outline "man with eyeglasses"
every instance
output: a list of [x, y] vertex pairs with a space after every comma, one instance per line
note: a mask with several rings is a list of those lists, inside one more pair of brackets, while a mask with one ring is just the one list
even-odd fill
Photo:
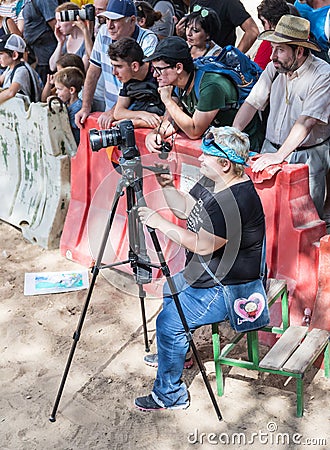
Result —
[[106, 26], [101, 27], [98, 33], [95, 41], [90, 59], [90, 65], [88, 69], [84, 86], [83, 97], [83, 104], [82, 109], [76, 114], [75, 121], [78, 127], [82, 128], [84, 123], [91, 111], [91, 107], [97, 82], [102, 72], [104, 78], [105, 88], [105, 97], [106, 111], [102, 113], [98, 119], [99, 128], [109, 128], [113, 121], [114, 106], [117, 100], [121, 84], [114, 74], [108, 53], [109, 45], [113, 42], [123, 37], [131, 37], [139, 43], [143, 50], [145, 55], [150, 55], [156, 47], [157, 41], [157, 36], [150, 30], [140, 28], [136, 23], [136, 8], [132, 0], [109, 0], [106, 11], [102, 12], [100, 16], [106, 18]]
[[[219, 46], [223, 47], [227, 45], [231, 45], [235, 46], [236, 42], [236, 28], [240, 27], [243, 32], [243, 34], [239, 42], [236, 46], [244, 53], [248, 51], [256, 40], [259, 33], [258, 27], [253, 19], [247, 11], [241, 1], [237, 0], [190, 0], [190, 11], [203, 7], [212, 8], [217, 13], [221, 23], [221, 31], [215, 41]], [[176, 34], [183, 37], [185, 32], [185, 17], [179, 21], [176, 27]]]
[[[158, 82], [160, 96], [166, 108], [166, 113], [164, 121], [146, 136], [146, 147], [151, 152], [160, 152], [162, 142], [174, 134], [178, 129], [183, 131], [190, 139], [199, 139], [211, 124], [218, 127], [232, 124], [237, 110], [237, 89], [229, 78], [218, 73], [204, 73], [198, 87], [198, 99], [195, 92], [195, 76], [196, 72], [190, 50], [185, 40], [174, 35], [159, 42], [153, 54], [145, 59], [145, 61], [152, 61], [153, 70]], [[249, 134], [252, 150], [258, 150], [263, 137], [259, 136], [260, 124], [257, 115], [247, 126], [244, 131]]]

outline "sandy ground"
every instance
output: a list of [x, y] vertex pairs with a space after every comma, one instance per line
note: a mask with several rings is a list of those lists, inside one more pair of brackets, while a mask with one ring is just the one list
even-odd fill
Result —
[[[191, 395], [191, 406], [185, 411], [160, 411], [153, 413], [142, 413], [133, 407], [134, 397], [150, 392], [156, 371], [143, 363], [144, 350], [139, 299], [136, 295], [137, 287], [129, 276], [118, 272], [101, 273], [98, 277], [58, 410], [55, 424], [49, 421], [66, 362], [73, 342], [72, 338], [86, 300], [86, 291], [38, 296], [24, 296], [24, 273], [31, 272], [78, 270], [82, 267], [63, 258], [58, 250], [47, 251], [24, 241], [20, 232], [11, 226], [0, 221], [0, 387], [0, 447], [4, 450], [39, 450], [47, 448], [65, 450], [96, 450], [146, 449], [155, 450], [233, 448], [250, 449], [262, 449], [270, 446], [282, 449], [301, 448], [330, 449], [330, 434], [329, 381], [325, 379], [323, 370], [312, 369], [306, 374], [305, 393], [305, 413], [302, 419], [295, 418], [295, 382], [284, 377], [253, 373], [236, 368], [225, 369], [226, 377], [225, 396], [217, 398], [224, 420], [218, 421], [197, 366], [183, 373]], [[204, 327], [195, 334], [195, 340], [206, 368], [212, 387], [215, 392], [215, 375], [212, 360], [211, 327]], [[153, 351], [155, 348], [155, 319], [162, 301], [148, 298], [146, 304], [149, 337]], [[244, 0], [244, 4], [255, 17], [255, 7], [259, 2]], [[233, 335], [232, 331], [225, 325], [220, 328], [223, 340]], [[233, 354], [244, 356], [244, 348], [241, 344]]]
[[[2, 449], [21, 450], [52, 448], [61, 449], [164, 449], [213, 448], [221, 445], [230, 448], [264, 448], [272, 443], [275, 448], [300, 448], [309, 444], [316, 449], [329, 449], [329, 381], [325, 379], [323, 370], [312, 369], [307, 373], [305, 389], [305, 416], [301, 419], [295, 418], [295, 382], [284, 377], [263, 375], [236, 368], [226, 369], [225, 395], [217, 400], [224, 418], [222, 422], [218, 421], [197, 366], [183, 373], [191, 395], [191, 406], [185, 411], [160, 411], [153, 413], [143, 413], [133, 407], [133, 399], [150, 391], [156, 370], [143, 364], [144, 348], [139, 299], [134, 293], [137, 288], [130, 276], [113, 271], [98, 277], [58, 410], [55, 423], [50, 423], [49, 419], [72, 343], [73, 332], [77, 329], [81, 311], [85, 303], [87, 291], [24, 297], [24, 273], [82, 269], [79, 265], [64, 259], [58, 250], [45, 250], [24, 241], [20, 232], [8, 224], [0, 222], [0, 268], [1, 272], [0, 335], [0, 369], [1, 385], [0, 408], [0, 440]], [[210, 327], [205, 327], [196, 333], [195, 340], [205, 364], [212, 387], [215, 391], [215, 378], [212, 360], [211, 333]], [[154, 350], [155, 317], [161, 305], [160, 299], [146, 299], [149, 339]], [[232, 335], [232, 331], [223, 325], [220, 332], [225, 340]], [[243, 344], [235, 353], [244, 355]], [[236, 433], [241, 433], [239, 446]]]

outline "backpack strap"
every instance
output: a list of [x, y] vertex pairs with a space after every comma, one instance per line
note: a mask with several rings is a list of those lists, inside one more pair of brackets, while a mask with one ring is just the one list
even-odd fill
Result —
[[[31, 73], [29, 69], [25, 63], [23, 62], [21, 62], [15, 66], [10, 75], [10, 81], [12, 82], [14, 75], [16, 71], [19, 67], [25, 67], [29, 75], [30, 86], [31, 90], [31, 102], [34, 102], [38, 101], [37, 98], [36, 91], [33, 78]], [[23, 93], [25, 92], [20, 91], [18, 92], [24, 95], [27, 95]]]
[[10, 31], [7, 23], [8, 17], [3, 17], [2, 22], [2, 27], [4, 31], [5, 34], [10, 34]]

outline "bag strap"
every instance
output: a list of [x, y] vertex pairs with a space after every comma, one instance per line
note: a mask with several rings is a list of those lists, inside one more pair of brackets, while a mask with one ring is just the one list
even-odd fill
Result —
[[29, 75], [30, 86], [31, 90], [31, 102], [36, 102], [37, 100], [36, 90], [35, 87], [33, 78], [31, 73], [29, 69], [25, 63], [23, 62], [21, 62], [15, 66], [10, 75], [10, 81], [12, 82], [14, 75], [16, 71], [19, 67], [25, 67]]
[[6, 34], [10, 34], [10, 31], [7, 23], [8, 17], [3, 17], [2, 24], [3, 29], [5, 33]]
[[[259, 276], [261, 280], [263, 280], [265, 276], [266, 266], [266, 237], [264, 236], [261, 255], [260, 267]], [[212, 271], [210, 269], [203, 259], [202, 260], [201, 255], [197, 254], [200, 262], [204, 269], [212, 278], [218, 285], [222, 284]]]

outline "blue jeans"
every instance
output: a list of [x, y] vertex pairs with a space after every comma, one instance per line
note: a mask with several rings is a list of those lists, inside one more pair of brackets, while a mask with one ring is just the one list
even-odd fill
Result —
[[[167, 283], [164, 285], [164, 299], [163, 308], [157, 318], [156, 325], [158, 360], [158, 369], [156, 378], [153, 389], [153, 398], [161, 405], [167, 407], [188, 403], [188, 393], [186, 385], [181, 379], [184, 366], [185, 358], [189, 345], [183, 326], [174, 301], [170, 294]], [[181, 272], [172, 277], [177, 288], [180, 303], [189, 328], [193, 332], [200, 326], [222, 321], [227, 318], [227, 310], [225, 306], [221, 285], [211, 288], [192, 288], [186, 282]]]

